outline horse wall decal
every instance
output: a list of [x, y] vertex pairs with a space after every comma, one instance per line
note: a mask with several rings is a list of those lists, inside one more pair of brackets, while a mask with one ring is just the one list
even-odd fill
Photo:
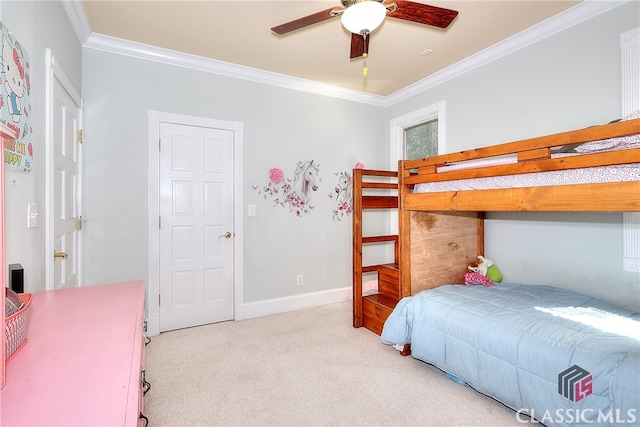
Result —
[[315, 208], [309, 202], [312, 193], [317, 190], [322, 179], [319, 175], [319, 164], [313, 160], [309, 161], [298, 161], [292, 178], [285, 178], [283, 172], [278, 168], [271, 168], [269, 171], [269, 182], [263, 186], [251, 186], [266, 199], [270, 198], [274, 201], [274, 206], [280, 206], [287, 209], [292, 213], [299, 217], [310, 213]]
[[335, 174], [338, 178], [338, 183], [332, 194], [329, 194], [330, 200], [335, 198], [336, 206], [333, 210], [333, 220], [341, 221], [341, 218], [350, 215], [352, 211], [352, 196], [353, 186], [351, 173], [346, 172], [338, 172]]
[[341, 172], [338, 177], [338, 184], [335, 188], [336, 197], [336, 201], [338, 205], [345, 203], [351, 204], [352, 198], [352, 182], [351, 175], [346, 172]]
[[298, 197], [307, 203], [311, 197], [311, 191], [318, 191], [317, 177], [319, 170], [319, 165], [312, 160], [310, 161], [298, 162], [294, 175], [293, 188]]

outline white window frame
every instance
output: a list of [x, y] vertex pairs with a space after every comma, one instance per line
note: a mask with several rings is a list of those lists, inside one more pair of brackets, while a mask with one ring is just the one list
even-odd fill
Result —
[[393, 119], [390, 122], [390, 170], [397, 170], [399, 160], [404, 158], [404, 135], [406, 129], [419, 125], [431, 120], [438, 119], [438, 154], [446, 153], [445, 133], [446, 127], [445, 117], [446, 101], [441, 101], [437, 103]]

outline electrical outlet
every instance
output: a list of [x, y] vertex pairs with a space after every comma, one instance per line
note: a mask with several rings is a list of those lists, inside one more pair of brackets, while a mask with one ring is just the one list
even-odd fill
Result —
[[640, 273], [640, 258], [628, 257], [623, 257], [623, 269], [624, 271]]
[[296, 277], [296, 285], [298, 286], [302, 286], [303, 284], [303, 274], [298, 274]]

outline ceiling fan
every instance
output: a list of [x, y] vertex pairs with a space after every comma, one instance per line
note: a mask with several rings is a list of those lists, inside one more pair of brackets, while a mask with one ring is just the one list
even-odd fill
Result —
[[343, 26], [352, 33], [351, 40], [350, 59], [368, 55], [370, 33], [380, 25], [386, 16], [441, 28], [447, 28], [458, 15], [457, 11], [406, 0], [394, 0], [388, 4], [383, 2], [387, 0], [341, 0], [343, 7], [327, 9], [271, 28], [274, 33], [281, 35], [333, 18], [340, 15]]

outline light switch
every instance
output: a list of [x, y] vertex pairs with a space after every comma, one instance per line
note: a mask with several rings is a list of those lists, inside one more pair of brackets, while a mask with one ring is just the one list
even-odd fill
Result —
[[256, 205], [251, 204], [249, 205], [248, 206], [248, 216], [256, 216]]
[[27, 228], [33, 228], [38, 226], [38, 216], [39, 216], [37, 203], [28, 203], [28, 215]]

